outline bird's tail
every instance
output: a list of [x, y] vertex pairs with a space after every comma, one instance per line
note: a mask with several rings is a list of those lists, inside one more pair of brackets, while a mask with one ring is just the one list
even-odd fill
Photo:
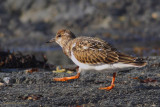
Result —
[[147, 65], [147, 62], [142, 58], [138, 58], [132, 63], [130, 63], [138, 67], [142, 67]]
[[147, 63], [143, 58], [140, 58], [134, 57], [120, 53], [118, 53], [119, 57], [119, 62], [125, 63], [126, 64], [130, 64], [137, 67], [142, 67], [148, 64]]

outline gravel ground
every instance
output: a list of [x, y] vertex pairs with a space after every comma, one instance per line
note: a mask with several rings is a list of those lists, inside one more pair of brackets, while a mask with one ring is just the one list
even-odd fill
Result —
[[[0, 106], [6, 107], [10, 107], [14, 106], [18, 107], [44, 106], [46, 107], [51, 106], [100, 106], [136, 106], [140, 107], [145, 106], [160, 106], [160, 73], [159, 75], [160, 69], [160, 57], [151, 57], [147, 58], [148, 64], [145, 68], [136, 68], [129, 70], [122, 71], [118, 72], [117, 77], [115, 83], [115, 88], [110, 91], [99, 90], [98, 87], [106, 86], [110, 85], [112, 74], [110, 73], [104, 73], [89, 71], [82, 75], [79, 79], [66, 82], [55, 82], [51, 79], [55, 77], [60, 77], [74, 75], [77, 73], [75, 71], [71, 74], [65, 73], [54, 73], [50, 71], [41, 69], [40, 68], [39, 72], [27, 73], [23, 70], [8, 70], [8, 72], [4, 72], [1, 68], [0, 76], [0, 80], [3, 84], [5, 77], [10, 77], [9, 83], [3, 86], [0, 86]], [[131, 79], [138, 76], [141, 81], [137, 79]], [[146, 81], [147, 78], [150, 78], [150, 80]]]

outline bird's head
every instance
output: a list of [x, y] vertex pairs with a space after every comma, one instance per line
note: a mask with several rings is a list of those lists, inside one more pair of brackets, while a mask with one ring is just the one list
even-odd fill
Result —
[[66, 44], [66, 42], [70, 41], [70, 40], [75, 38], [75, 36], [70, 30], [64, 29], [59, 30], [56, 34], [56, 36], [52, 38], [52, 39], [47, 42], [47, 43], [51, 43], [54, 42], [58, 43], [61, 47]]

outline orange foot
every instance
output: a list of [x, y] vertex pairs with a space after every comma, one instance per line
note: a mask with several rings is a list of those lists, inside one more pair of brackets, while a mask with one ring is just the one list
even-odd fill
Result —
[[107, 90], [108, 91], [112, 89], [112, 87], [113, 89], [115, 85], [114, 84], [107, 87], [101, 87], [98, 89], [103, 90]]
[[69, 77], [56, 78], [52, 79], [55, 81], [65, 81], [73, 79], [75, 79], [79, 78], [80, 74], [81, 73], [77, 73], [77, 75]]
[[115, 82], [116, 73], [113, 73], [113, 76], [111, 85], [107, 87], [102, 87], [98, 88], [101, 90], [107, 90], [108, 91], [115, 87], [114, 80]]

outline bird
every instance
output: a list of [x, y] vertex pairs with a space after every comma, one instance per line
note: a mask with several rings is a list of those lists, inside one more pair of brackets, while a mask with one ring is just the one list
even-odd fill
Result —
[[[96, 37], [92, 37], [82, 36], [76, 37], [74, 33], [67, 29], [60, 29], [56, 34], [56, 36], [52, 38], [48, 41], [45, 43], [50, 43], [55, 42], [60, 45], [65, 55], [69, 57], [79, 68], [77, 69], [77, 73], [75, 76], [58, 78], [53, 78], [54, 81], [66, 81], [74, 79], [78, 79], [80, 76], [81, 71], [90, 70], [95, 70], [99, 71], [106, 70], [106, 71], [119, 69], [123, 68], [138, 67], [143, 67], [147, 65], [147, 62], [142, 58], [134, 57], [130, 55], [125, 54], [120, 52], [115, 48], [112, 46], [107, 42], [101, 39]], [[105, 87], [101, 87], [98, 89], [103, 90], [110, 90], [114, 88], [115, 87], [115, 83], [116, 72], [113, 72], [112, 82], [111, 82], [110, 86]]]

